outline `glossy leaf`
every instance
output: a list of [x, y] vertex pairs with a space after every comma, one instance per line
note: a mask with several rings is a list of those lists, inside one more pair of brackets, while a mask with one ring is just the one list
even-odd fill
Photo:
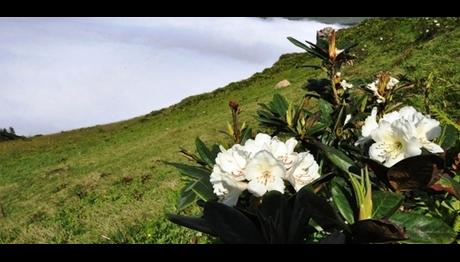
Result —
[[346, 184], [343, 179], [339, 177], [335, 177], [332, 181], [331, 186], [331, 193], [333, 201], [340, 213], [345, 219], [349, 224], [353, 224], [355, 222], [354, 217], [354, 212], [351, 204], [352, 198], [350, 191], [346, 189]]
[[319, 109], [321, 113], [320, 119], [324, 124], [328, 125], [332, 122], [331, 115], [333, 111], [334, 111], [332, 106], [330, 103], [323, 99], [319, 99], [318, 104], [319, 102]]
[[179, 163], [165, 162], [167, 164], [173, 166], [177, 168], [181, 174], [196, 180], [201, 179], [207, 179], [209, 180], [210, 175], [210, 171], [207, 170], [203, 168]]
[[178, 210], [180, 211], [186, 208], [196, 200], [196, 195], [193, 191], [189, 190], [188, 191], [185, 189], [191, 185], [191, 182], [190, 184], [185, 186], [181, 191], [176, 205]]
[[310, 47], [299, 41], [292, 37], [287, 37], [288, 40], [295, 45], [307, 51], [311, 49]]
[[460, 183], [456, 181], [451, 177], [447, 174], [442, 174], [439, 176], [439, 180], [438, 180], [430, 186], [430, 188], [436, 191], [444, 191], [449, 193], [456, 197], [456, 198], [460, 200]]
[[262, 199], [262, 202], [257, 212], [257, 215], [261, 229], [261, 233], [264, 237], [267, 243], [303, 243], [306, 236], [309, 217], [308, 216], [304, 206], [299, 202], [298, 195], [291, 196], [289, 199], [283, 194], [277, 191], [270, 191], [265, 194]]
[[285, 97], [279, 94], [274, 94], [273, 99], [270, 103], [272, 110], [273, 110], [280, 116], [285, 116], [289, 106], [289, 104]]
[[240, 143], [243, 144], [249, 139], [252, 137], [252, 129], [247, 127], [248, 128], [243, 129], [243, 131], [241, 135], [241, 139]]
[[217, 157], [218, 153], [222, 152], [221, 151], [219, 147], [219, 145], [215, 144], [211, 147], [211, 156], [213, 160], [214, 158], [214, 161]]
[[401, 227], [405, 227], [408, 239], [402, 242], [409, 243], [432, 243], [445, 244], [452, 243], [455, 239], [457, 234], [453, 231], [451, 227], [438, 218], [425, 216], [425, 215], [413, 213], [404, 213], [398, 211], [388, 219]]
[[334, 231], [334, 232], [326, 237], [320, 241], [320, 244], [345, 244], [346, 242], [346, 235], [343, 233], [339, 231]]
[[235, 244], [261, 243], [265, 242], [255, 224], [242, 213], [235, 208], [216, 202], [207, 202], [204, 207], [203, 217], [209, 225], [210, 229], [217, 234], [222, 241], [226, 243]]
[[362, 158], [363, 162], [365, 162], [372, 172], [376, 175], [380, 182], [381, 182], [386, 186], [390, 188], [392, 188], [391, 184], [389, 183], [388, 176], [388, 172], [389, 168], [374, 160], [367, 158]]
[[373, 212], [372, 217], [378, 219], [387, 218], [396, 212], [401, 205], [404, 199], [403, 195], [391, 192], [385, 191], [373, 191], [372, 195], [373, 207]]
[[195, 142], [196, 148], [196, 149], [202, 160], [206, 162], [208, 165], [213, 166], [215, 163], [215, 158], [213, 158], [213, 156], [211, 152], [206, 146], [201, 139], [197, 137]]
[[189, 190], [191, 190], [200, 198], [205, 201], [207, 201], [212, 200], [216, 198], [215, 194], [213, 193], [213, 189], [212, 185], [209, 181], [209, 179], [199, 179], [192, 184], [190, 185]]
[[357, 242], [372, 243], [389, 242], [403, 240], [407, 238], [404, 229], [394, 224], [389, 221], [383, 220], [368, 219], [359, 221], [352, 225], [352, 229], [353, 237]]
[[438, 142], [444, 150], [447, 150], [454, 146], [459, 138], [459, 134], [456, 128], [452, 125], [445, 125], [442, 130], [441, 135]]
[[172, 214], [167, 214], [167, 218], [172, 222], [185, 227], [205, 233], [211, 235], [216, 236], [216, 233], [211, 229], [209, 224], [205, 219], [198, 217], [189, 217], [180, 215]]
[[346, 224], [342, 220], [336, 212], [326, 200], [318, 196], [309, 189], [307, 185], [297, 192], [299, 199], [300, 203], [304, 206], [309, 216], [310, 217], [325, 230], [330, 232], [334, 229], [343, 229], [347, 228]]
[[289, 229], [291, 217], [291, 210], [288, 205], [288, 201], [286, 196], [281, 193], [277, 191], [271, 191], [266, 193], [263, 197], [262, 202], [257, 213], [257, 214], [261, 227], [262, 234], [268, 243], [287, 243], [288, 239]]
[[387, 174], [388, 180], [393, 188], [398, 191], [408, 191], [414, 189], [426, 189], [432, 181], [438, 174], [443, 165], [443, 160], [437, 155], [429, 154], [431, 155], [421, 155], [407, 158], [397, 163], [389, 169]]
[[319, 148], [320, 148], [325, 155], [328, 159], [330, 161], [338, 168], [348, 174], [352, 175], [359, 169], [354, 165], [354, 161], [349, 158], [349, 157], [339, 150], [329, 146], [323, 144], [315, 140], [314, 144]]

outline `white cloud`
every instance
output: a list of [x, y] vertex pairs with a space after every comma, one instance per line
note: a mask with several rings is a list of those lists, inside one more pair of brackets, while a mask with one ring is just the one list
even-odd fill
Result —
[[286, 40], [287, 36], [315, 41], [315, 31], [325, 27], [321, 23], [310, 21], [294, 21], [278, 18], [269, 19], [249, 18], [0, 18], [0, 96], [0, 127], [13, 126], [19, 134], [30, 135], [40, 133], [49, 133], [127, 119], [173, 104], [188, 96], [205, 92], [248, 77], [254, 73], [272, 65], [282, 53], [301, 51]]

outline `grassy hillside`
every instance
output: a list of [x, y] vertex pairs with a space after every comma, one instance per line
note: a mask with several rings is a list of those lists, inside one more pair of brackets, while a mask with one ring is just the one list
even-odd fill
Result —
[[[185, 243], [202, 242], [206, 239], [166, 221], [163, 216], [166, 211], [173, 211], [181, 181], [175, 170], [158, 162], [159, 160], [182, 161], [178, 153], [179, 145], [193, 150], [194, 138], [198, 136], [204, 141], [227, 143], [226, 138], [217, 131], [224, 129], [230, 113], [227, 109], [228, 99], [237, 100], [243, 108], [242, 118], [255, 127], [255, 111], [259, 102], [268, 102], [274, 93], [279, 92], [291, 99], [300, 99], [306, 79], [319, 77], [320, 72], [300, 66], [306, 64], [318, 64], [317, 60], [302, 54], [284, 55], [271, 67], [246, 80], [230, 84], [213, 92], [189, 98], [174, 106], [126, 121], [23, 140], [0, 142], [0, 243], [49, 242], [63, 243], [100, 242]], [[361, 44], [356, 48], [357, 62], [343, 71], [347, 79], [362, 78], [369, 80], [380, 70], [391, 70], [394, 74], [403, 73], [414, 78], [426, 77], [430, 72], [436, 76], [433, 86], [433, 105], [457, 122], [460, 117], [460, 19], [438, 18], [439, 27], [431, 19], [417, 18], [383, 18], [367, 20], [352, 28], [339, 31], [339, 48], [341, 42], [353, 41]], [[420, 90], [415, 89], [415, 96], [406, 96], [407, 102], [420, 107]], [[287, 78], [293, 85], [281, 90], [274, 89], [275, 83]]]

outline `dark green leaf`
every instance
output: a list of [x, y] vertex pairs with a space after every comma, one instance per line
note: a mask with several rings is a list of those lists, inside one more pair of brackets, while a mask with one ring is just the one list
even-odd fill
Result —
[[296, 39], [291, 37], [287, 37], [288, 40], [295, 45], [307, 51], [311, 49], [310, 47], [297, 40]]
[[288, 198], [281, 193], [277, 191], [270, 191], [265, 194], [262, 199], [262, 202], [257, 213], [258, 218], [260, 222], [262, 234], [268, 243], [286, 243], [288, 240], [291, 213], [292, 211], [288, 206]]
[[373, 172], [376, 175], [380, 182], [381, 182], [386, 186], [390, 188], [392, 188], [391, 184], [389, 183], [388, 176], [388, 172], [389, 168], [374, 160], [368, 158], [364, 158], [362, 159]]
[[278, 191], [268, 191], [263, 197], [262, 202], [259, 208], [260, 212], [266, 217], [275, 218], [280, 211], [280, 210], [283, 206], [287, 204], [287, 198], [283, 194]]
[[297, 192], [300, 203], [304, 206], [309, 217], [310, 217], [326, 231], [331, 231], [334, 229], [343, 229], [347, 227], [336, 212], [326, 200], [318, 196], [309, 189], [307, 185]]
[[179, 225], [195, 230], [211, 235], [216, 236], [216, 235], [210, 227], [208, 223], [205, 219], [197, 217], [190, 217], [172, 214], [167, 214], [167, 218], [172, 222]]
[[452, 243], [455, 239], [457, 234], [453, 231], [451, 227], [438, 218], [430, 217], [421, 214], [411, 213], [404, 213], [399, 211], [390, 217], [390, 221], [391, 221], [400, 226], [405, 228], [408, 239], [402, 242], [409, 243], [430, 243], [447, 244]]
[[455, 146], [455, 145], [459, 138], [459, 134], [457, 130], [454, 126], [450, 125], [445, 125], [442, 130], [440, 138], [438, 144], [440, 144], [443, 149], [446, 150], [450, 149], [451, 147]]
[[210, 171], [200, 167], [192, 166], [179, 163], [165, 162], [163, 162], [169, 165], [171, 165], [177, 168], [181, 174], [185, 175], [196, 180], [201, 179], [207, 179], [209, 180], [210, 175]]
[[343, 233], [339, 231], [334, 231], [334, 232], [325, 238], [320, 241], [320, 244], [345, 244], [346, 242], [346, 235]]
[[271, 102], [273, 106], [272, 108], [279, 116], [283, 117], [285, 116], [289, 106], [289, 104], [285, 97], [279, 94], [274, 94], [272, 102]]
[[328, 50], [326, 50], [314, 44], [313, 43], [306, 40], [305, 41], [306, 43], [310, 45], [310, 50], [306, 50], [311, 54], [316, 56], [319, 58], [324, 60], [324, 59], [328, 60], [329, 58]]
[[443, 159], [436, 155], [432, 154], [428, 155], [421, 155], [407, 158], [397, 163], [389, 169], [387, 174], [389, 182], [394, 189], [398, 191], [407, 191], [415, 189], [426, 189], [433, 180], [433, 179], [437, 177], [444, 164]]
[[206, 162], [208, 165], [213, 166], [215, 163], [215, 158], [213, 158], [211, 151], [208, 149], [201, 139], [197, 137], [195, 142], [196, 148], [196, 149], [202, 160]]
[[307, 129], [307, 134], [311, 136], [313, 136], [319, 132], [320, 132], [326, 129], [328, 126], [323, 123], [319, 122], [317, 122], [313, 124], [313, 126]]
[[366, 220], [361, 220], [352, 225], [352, 231], [353, 237], [357, 242], [372, 243], [389, 242], [402, 240], [407, 239], [404, 229], [390, 222], [391, 221], [381, 220], [368, 219]]
[[252, 129], [248, 127], [246, 127], [243, 131], [241, 135], [241, 139], [240, 143], [243, 144], [249, 139], [252, 137]]
[[189, 186], [185, 186], [181, 191], [179, 197], [177, 201], [177, 209], [180, 211], [184, 209], [194, 202], [196, 198], [196, 194], [192, 191], [190, 191], [184, 190]]
[[431, 189], [438, 191], [445, 191], [451, 194], [460, 200], [460, 183], [456, 181], [451, 177], [447, 174], [441, 174], [439, 180], [430, 186]]
[[223, 242], [231, 244], [263, 243], [265, 243], [255, 224], [241, 212], [236, 209], [217, 202], [206, 202], [204, 208], [204, 212], [203, 217], [209, 225], [210, 229], [217, 234], [217, 235]]
[[349, 190], [347, 190], [345, 181], [341, 177], [336, 177], [332, 180], [331, 187], [331, 192], [334, 203], [340, 213], [345, 219], [349, 224], [353, 224], [355, 220], [354, 219], [354, 212], [351, 203], [352, 196]]
[[222, 152], [221, 151], [219, 147], [219, 145], [215, 144], [214, 144], [211, 149], [211, 155], [213, 160], [214, 158], [214, 161], [217, 157], [218, 153]]
[[387, 218], [396, 212], [401, 205], [404, 199], [404, 197], [400, 194], [395, 193], [386, 191], [373, 191], [372, 194], [373, 208], [373, 212], [372, 217], [378, 219]]
[[291, 37], [288, 37], [288, 40], [295, 45], [303, 49], [308, 53], [317, 57], [321, 59], [326, 59], [328, 58], [328, 54], [324, 50], [310, 42], [306, 41], [309, 45], [309, 46], [304, 44], [301, 42]]
[[299, 243], [303, 242], [307, 235], [307, 227], [309, 223], [310, 218], [308, 213], [304, 206], [301, 202], [301, 200], [298, 194], [297, 194], [289, 199], [291, 210], [289, 225], [288, 243]]
[[216, 197], [213, 192], [213, 188], [211, 183], [209, 182], [209, 178], [207, 179], [201, 179], [196, 181], [190, 186], [190, 190], [191, 190], [200, 198], [205, 201], [207, 201], [215, 199]]
[[330, 103], [323, 99], [319, 99], [318, 104], [319, 102], [319, 109], [321, 113], [321, 122], [322, 122], [327, 125], [329, 125], [332, 121], [331, 115], [333, 112], [334, 111], [332, 106]]
[[349, 174], [356, 173], [357, 173], [358, 168], [354, 165], [354, 161], [349, 158], [349, 157], [339, 150], [329, 146], [323, 144], [317, 141], [312, 142], [320, 149], [321, 149], [324, 154], [328, 159], [330, 161], [338, 168], [343, 171]]

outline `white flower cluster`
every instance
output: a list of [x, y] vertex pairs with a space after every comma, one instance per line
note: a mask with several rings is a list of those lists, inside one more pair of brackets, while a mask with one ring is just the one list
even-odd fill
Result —
[[295, 138], [291, 138], [285, 142], [280, 141], [277, 137], [272, 137], [266, 134], [259, 133], [254, 140], [249, 138], [244, 145], [236, 144], [227, 150], [221, 147], [221, 152], [217, 155], [216, 162], [209, 180], [213, 183], [214, 192], [224, 204], [231, 206], [235, 206], [241, 193], [246, 190], [258, 197], [262, 196], [268, 191], [274, 190], [284, 193], [285, 187], [284, 181], [289, 181], [296, 191], [320, 177], [319, 172], [319, 167], [314, 158], [309, 152], [304, 152], [298, 153], [293, 151], [298, 142]]
[[[380, 103], [381, 103], [385, 102], [385, 98], [380, 94], [378, 89], [379, 83], [380, 80], [378, 79], [373, 82], [367, 85], [366, 88], [372, 91], [377, 98], [377, 102]], [[399, 80], [395, 78], [391, 77], [390, 78], [385, 88], [386, 90], [390, 90], [394, 88], [399, 82]]]
[[353, 88], [353, 84], [349, 83], [345, 80], [342, 80], [340, 83], [341, 87], [345, 90]]
[[436, 120], [417, 112], [413, 107], [405, 106], [398, 111], [394, 111], [385, 115], [376, 122], [377, 108], [373, 108], [371, 115], [367, 117], [361, 131], [362, 136], [356, 144], [360, 144], [367, 140], [371, 139], [375, 142], [369, 147], [369, 154], [370, 158], [380, 162], [389, 167], [406, 158], [413, 156], [420, 155], [423, 147], [431, 153], [441, 153], [445, 151], [438, 145], [432, 142], [434, 139], [438, 138], [441, 132], [440, 123]]

